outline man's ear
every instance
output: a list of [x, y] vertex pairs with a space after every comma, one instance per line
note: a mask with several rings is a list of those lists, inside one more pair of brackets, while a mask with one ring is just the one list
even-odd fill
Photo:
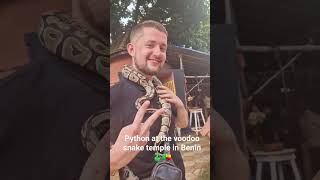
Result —
[[128, 50], [129, 55], [133, 57], [134, 55], [135, 48], [133, 44], [132, 43], [128, 43], [127, 48], [127, 52]]

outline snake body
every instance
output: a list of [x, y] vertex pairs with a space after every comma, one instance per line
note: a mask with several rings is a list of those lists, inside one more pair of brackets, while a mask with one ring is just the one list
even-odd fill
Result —
[[[75, 22], [70, 15], [63, 12], [55, 11], [45, 13], [41, 16], [38, 34], [39, 39], [42, 45], [48, 49], [53, 54], [68, 62], [79, 65], [90, 71], [99, 75], [108, 81], [109, 81], [109, 57], [107, 53], [109, 52], [109, 47], [106, 39], [100, 38], [87, 32], [86, 28]], [[110, 114], [109, 110], [102, 110], [102, 111], [95, 113], [83, 124], [81, 132], [81, 139], [84, 146], [89, 152], [92, 152], [102, 137], [107, 131], [109, 127]], [[136, 100], [135, 105], [138, 110], [145, 100], [151, 100], [155, 94], [155, 88], [160, 85], [162, 85], [161, 81], [154, 76], [152, 80], [148, 80], [145, 76], [128, 66], [125, 66], [122, 71], [124, 77], [136, 83], [144, 88], [146, 92], [146, 94]], [[160, 131], [156, 138], [156, 144], [159, 144], [161, 137], [166, 137], [171, 123], [171, 105], [163, 99], [159, 98], [160, 105], [165, 111], [161, 116], [161, 126]], [[155, 109], [147, 109], [150, 114], [155, 111]]]
[[85, 27], [74, 21], [70, 15], [63, 12], [57, 11], [52, 11], [44, 13], [41, 17], [38, 35], [40, 41], [43, 46], [47, 48], [50, 52], [60, 57], [64, 60], [81, 66], [90, 71], [98, 74], [107, 80], [109, 80], [109, 57], [106, 55], [109, 51], [109, 47], [107, 44], [107, 40], [99, 37], [95, 35], [88, 33], [88, 31]]
[[[61, 60], [78, 65], [92, 72], [97, 74], [109, 82], [109, 56], [106, 54], [109, 53], [109, 47], [106, 38], [102, 38], [92, 34], [83, 26], [72, 19], [72, 18], [69, 14], [59, 11], [51, 11], [45, 13], [41, 16], [38, 37], [41, 43], [48, 51], [56, 56], [60, 57]], [[81, 140], [85, 148], [90, 152], [92, 152], [104, 134], [108, 131], [109, 127], [110, 111], [105, 109], [91, 115], [84, 123], [81, 130]]]
[[[154, 96], [156, 87], [162, 85], [161, 81], [155, 76], [153, 76], [151, 80], [149, 80], [142, 74], [131, 67], [126, 65], [125, 65], [122, 70], [121, 72], [123, 76], [124, 77], [129, 80], [141, 86], [145, 89], [146, 93], [144, 96], [140, 97], [135, 101], [135, 105], [138, 110], [146, 100], [151, 100]], [[161, 139], [162, 139], [167, 136], [170, 127], [171, 119], [171, 113], [172, 115], [171, 107], [170, 103], [166, 102], [166, 100], [159, 97], [159, 102], [164, 110], [164, 113], [161, 114], [161, 124], [160, 131], [156, 138], [155, 144], [158, 145], [161, 143]], [[148, 112], [151, 113], [155, 112], [156, 109], [147, 109]]]

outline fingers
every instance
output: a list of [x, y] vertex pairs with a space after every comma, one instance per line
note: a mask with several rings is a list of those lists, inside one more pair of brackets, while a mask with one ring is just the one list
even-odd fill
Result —
[[152, 125], [158, 118], [163, 112], [164, 114], [164, 109], [159, 109], [151, 115], [145, 122], [142, 127], [141, 131], [141, 135], [145, 134], [148, 130], [149, 132], [149, 130]]
[[169, 93], [173, 93], [172, 90], [165, 86], [158, 86], [157, 89], [157, 93], [160, 94]]
[[163, 86], [157, 86], [157, 89], [167, 90], [171, 90], [167, 87], [162, 85]]
[[157, 93], [160, 94], [168, 94], [173, 93], [169, 90], [157, 90]]
[[177, 102], [173, 99], [167, 99], [165, 100], [169, 103], [175, 104]]
[[144, 114], [145, 114], [147, 109], [150, 104], [150, 101], [145, 101], [142, 105], [137, 112], [134, 120], [132, 124], [134, 128], [135, 128], [139, 127], [141, 123], [143, 120]]
[[162, 94], [158, 96], [163, 99], [166, 98], [173, 98], [173, 95], [171, 94]]

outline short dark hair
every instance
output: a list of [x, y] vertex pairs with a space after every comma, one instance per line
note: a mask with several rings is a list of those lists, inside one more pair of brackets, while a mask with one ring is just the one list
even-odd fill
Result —
[[139, 32], [143, 30], [143, 28], [148, 27], [157, 29], [159, 31], [165, 33], [168, 37], [168, 33], [165, 27], [160, 23], [156, 21], [151, 20], [147, 20], [145, 21], [144, 21], [134, 26], [131, 31], [130, 36], [130, 41], [132, 42], [134, 38]]

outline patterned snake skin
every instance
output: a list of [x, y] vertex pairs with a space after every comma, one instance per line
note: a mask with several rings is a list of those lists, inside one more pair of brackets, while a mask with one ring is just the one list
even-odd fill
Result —
[[[64, 60], [81, 66], [84, 68], [101, 76], [109, 82], [109, 56], [106, 55], [109, 51], [109, 47], [106, 39], [99, 38], [89, 33], [84, 27], [72, 20], [71, 16], [63, 12], [52, 11], [46, 13], [41, 16], [40, 25], [38, 36], [42, 45], [48, 49], [52, 53]], [[109, 128], [110, 110], [103, 110], [94, 114], [83, 124], [81, 132], [81, 140], [85, 148], [90, 152], [92, 152], [99, 141]]]
[[78, 24], [72, 20], [71, 16], [62, 12], [48, 12], [41, 17], [40, 24], [40, 29], [38, 34], [40, 41], [42, 45], [48, 48], [50, 52], [54, 54], [59, 56], [65, 60], [84, 67], [85, 68], [100, 75], [107, 80], [109, 80], [109, 58], [106, 53], [109, 52], [109, 46], [107, 46], [107, 40], [102, 40], [96, 36], [90, 35], [86, 29]]
[[[145, 95], [137, 99], [135, 103], [136, 108], [139, 109], [143, 103], [143, 102], [147, 100], [151, 100], [154, 96], [156, 87], [162, 85], [161, 81], [156, 77], [154, 75], [152, 80], [148, 80], [145, 76], [132, 68], [126, 65], [125, 65], [122, 70], [122, 75], [127, 79], [131, 81], [136, 83], [141, 86], [145, 89], [146, 93]], [[161, 105], [161, 106], [165, 111], [161, 116], [161, 126], [160, 131], [156, 138], [155, 144], [158, 145], [161, 143], [161, 137], [165, 137], [167, 136], [171, 121], [171, 107], [170, 103], [167, 102], [159, 97], [159, 101]], [[152, 113], [157, 110], [155, 109], [148, 109], [148, 113]]]

